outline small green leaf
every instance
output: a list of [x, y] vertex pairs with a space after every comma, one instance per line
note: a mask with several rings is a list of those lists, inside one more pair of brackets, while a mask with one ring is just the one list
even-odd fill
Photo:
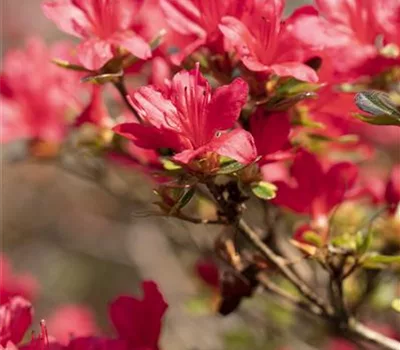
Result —
[[300, 93], [310, 92], [317, 91], [321, 86], [318, 84], [306, 83], [308, 82], [301, 81], [294, 78], [290, 78], [285, 81], [282, 82], [276, 90], [276, 94], [278, 95], [291, 96], [296, 95]]
[[380, 115], [372, 117], [357, 113], [353, 113], [352, 115], [358, 119], [364, 122], [374, 125], [400, 125], [400, 120], [398, 121], [392, 117], [387, 115]]
[[222, 175], [226, 175], [234, 173], [242, 169], [248, 165], [245, 165], [233, 160], [230, 160], [228, 161], [224, 159], [220, 165], [220, 167], [217, 173], [218, 174]]
[[195, 187], [191, 187], [189, 188], [183, 188], [181, 194], [179, 198], [175, 204], [171, 209], [170, 212], [171, 214], [175, 213], [179, 211], [188, 204], [190, 200], [191, 200], [195, 193]]
[[182, 167], [174, 162], [167, 158], [161, 158], [161, 162], [163, 165], [164, 169], [173, 171], [176, 170], [182, 169]]
[[373, 90], [368, 90], [356, 94], [355, 101], [356, 105], [362, 110], [372, 115], [371, 117], [365, 116], [361, 114], [356, 114], [355, 116], [360, 119], [371, 124], [382, 125], [400, 125], [400, 110], [391, 99], [389, 94], [381, 91]]
[[370, 227], [368, 230], [362, 230], [357, 232], [356, 237], [356, 250], [358, 254], [362, 255], [367, 252], [372, 242], [373, 235], [373, 231]]
[[393, 300], [391, 304], [392, 308], [397, 312], [400, 313], [400, 298], [397, 298]]
[[119, 80], [123, 75], [123, 71], [122, 70], [116, 73], [110, 73], [94, 75], [90, 75], [85, 77], [80, 80], [83, 82], [88, 82], [96, 84], [104, 84], [110, 82], [115, 82]]
[[89, 70], [84, 67], [79, 65], [73, 64], [65, 60], [55, 58], [51, 60], [53, 63], [62, 68], [68, 69], [71, 70], [87, 72], [91, 72], [91, 70]]
[[317, 247], [321, 247], [322, 245], [322, 237], [315, 232], [310, 230], [304, 233], [303, 237], [306, 242], [311, 244]]
[[270, 99], [266, 102], [265, 106], [268, 111], [285, 111], [299, 102], [303, 100], [308, 99], [316, 98], [317, 94], [314, 92], [303, 92], [292, 96], [282, 97], [284, 96], [275, 96]]
[[388, 256], [390, 255], [382, 255], [375, 253], [371, 253], [365, 257], [363, 262], [363, 266], [371, 268], [381, 268], [385, 266], [386, 265], [397, 264], [395, 265], [400, 264], [400, 255]]
[[268, 200], [272, 199], [276, 197], [277, 188], [274, 184], [264, 181], [259, 181], [261, 182], [256, 182], [252, 184], [251, 185], [251, 189], [254, 195], [261, 199]]

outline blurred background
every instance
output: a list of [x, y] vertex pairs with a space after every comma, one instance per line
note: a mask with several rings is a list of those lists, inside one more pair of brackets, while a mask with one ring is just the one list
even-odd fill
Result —
[[[8, 256], [16, 274], [29, 273], [37, 280], [37, 296], [34, 303], [37, 320], [55, 318], [60, 325], [68, 326], [68, 313], [77, 305], [82, 305], [95, 315], [96, 328], [111, 332], [107, 317], [107, 303], [119, 294], [140, 294], [140, 280], [151, 279], [157, 281], [169, 305], [161, 341], [163, 350], [261, 350], [290, 348], [307, 350], [323, 348], [323, 337], [314, 331], [318, 325], [311, 319], [303, 320], [280, 304], [261, 295], [245, 302], [239, 312], [226, 317], [217, 316], [212, 310], [213, 296], [195, 275], [193, 266], [199, 257], [212, 248], [212, 242], [218, 230], [155, 216], [157, 210], [151, 203], [155, 200], [151, 184], [144, 176], [116, 166], [108, 169], [101, 181], [94, 182], [91, 176], [64, 170], [52, 161], [24, 160], [24, 145], [13, 144], [2, 148], [1, 181], [1, 250]], [[26, 38], [33, 34], [44, 37], [49, 43], [66, 37], [41, 14], [40, 0], [1, 0], [1, 56], [10, 48], [22, 46]], [[312, 2], [288, 0], [288, 13], [299, 4]], [[66, 305], [70, 305], [65, 314], [54, 315], [54, 310]], [[83, 326], [91, 321], [82, 319]], [[56, 328], [50, 329], [50, 333], [56, 333]], [[337, 345], [336, 349], [345, 349]]]

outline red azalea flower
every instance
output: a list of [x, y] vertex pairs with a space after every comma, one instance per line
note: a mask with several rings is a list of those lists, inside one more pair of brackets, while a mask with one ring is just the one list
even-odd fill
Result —
[[65, 44], [57, 44], [48, 49], [40, 38], [32, 38], [27, 43], [25, 50], [11, 50], [6, 54], [0, 79], [1, 129], [1, 141], [6, 142], [26, 138], [58, 143], [63, 139], [66, 133], [67, 121], [67, 113], [78, 107], [77, 98], [80, 91], [78, 78], [76, 73], [58, 67], [51, 62], [52, 58], [64, 53], [67, 48]]
[[15, 274], [5, 255], [0, 255], [0, 273], [1, 271], [0, 280], [0, 305], [7, 303], [11, 298], [19, 295], [29, 300], [33, 300], [36, 296], [39, 288], [38, 284], [34, 277], [28, 274]]
[[215, 0], [160, 0], [160, 4], [168, 23], [174, 30], [183, 35], [190, 36], [194, 39], [177, 54], [173, 58], [173, 62], [178, 65], [188, 56], [201, 46], [207, 46], [212, 48], [217, 52], [223, 52], [222, 37], [218, 27], [222, 17], [230, 15], [240, 17], [244, 9], [246, 1], [241, 2], [237, 1], [225, 0], [213, 1]]
[[117, 53], [119, 48], [125, 49], [135, 56], [141, 59], [146, 59], [152, 56], [150, 47], [146, 41], [135, 33], [132, 29], [133, 24], [138, 11], [143, 0], [45, 0], [42, 5], [43, 10], [46, 16], [56, 23], [59, 28], [67, 33], [83, 39], [77, 50], [79, 61], [88, 69], [95, 70], [99, 69]]
[[[400, 46], [400, 35], [399, 31], [400, 21], [400, 4], [398, 0], [377, 0], [373, 1], [355, 0], [315, 0], [320, 15], [313, 14], [300, 17], [294, 25], [293, 32], [299, 39], [318, 50], [323, 49], [333, 57], [340, 57], [341, 59], [334, 62], [335, 69], [348, 79], [350, 74], [356, 78], [361, 74], [373, 74], [392, 64], [398, 64], [400, 56], [394, 49], [392, 57], [386, 58], [379, 55], [380, 49], [389, 44]], [[377, 44], [378, 38], [382, 38], [381, 43]]]
[[314, 128], [313, 133], [335, 139], [345, 135], [355, 134], [361, 139], [357, 142], [329, 144], [333, 147], [352, 151], [356, 150], [368, 157], [371, 156], [375, 148], [373, 144], [378, 144], [387, 147], [392, 147], [397, 146], [400, 138], [400, 129], [396, 126], [387, 126], [373, 125], [360, 121], [351, 114], [358, 113], [363, 113], [357, 107], [354, 102], [354, 93], [346, 93], [338, 91], [336, 84], [340, 82], [340, 76], [337, 75], [332, 63], [338, 61], [326, 54], [321, 55], [322, 61], [322, 66], [318, 71], [320, 82], [327, 84], [318, 90], [318, 98], [305, 101], [297, 105], [297, 108], [305, 110], [310, 116], [313, 121], [324, 124], [323, 128]]
[[293, 178], [288, 181], [278, 181], [274, 183], [278, 186], [277, 196], [274, 200], [275, 203], [290, 209], [298, 213], [305, 213], [311, 215], [315, 226], [319, 228], [325, 228], [327, 224], [327, 218], [331, 210], [345, 199], [346, 192], [352, 188], [357, 177], [358, 170], [356, 166], [348, 162], [342, 162], [333, 164], [329, 169], [324, 169], [322, 165], [315, 155], [305, 151], [301, 151], [297, 154], [290, 170]]
[[161, 330], [162, 318], [168, 306], [155, 283], [151, 281], [144, 281], [142, 285], [144, 296], [142, 300], [137, 299], [129, 296], [121, 296], [111, 303], [109, 311], [110, 317], [120, 338], [127, 341], [131, 350], [158, 350], [158, 342]]
[[395, 166], [394, 166], [387, 184], [385, 192], [385, 199], [388, 205], [389, 205], [389, 209], [392, 214], [396, 213], [398, 207], [400, 203], [400, 164], [399, 164]]
[[9, 341], [17, 345], [22, 339], [26, 331], [30, 325], [32, 321], [33, 314], [32, 305], [26, 300], [20, 297], [13, 297], [9, 302], [0, 306], [0, 346], [5, 346]]
[[297, 79], [305, 81], [314, 82], [319, 81], [316, 72], [308, 66], [301, 62], [306, 58], [300, 45], [288, 29], [291, 25], [292, 19], [290, 18], [283, 24], [281, 20], [285, 3], [284, 0], [252, 0], [247, 7], [245, 12], [240, 19], [231, 16], [227, 16], [222, 19], [222, 23], [219, 27], [224, 35], [227, 42], [234, 50], [242, 62], [249, 70], [257, 72], [273, 73], [279, 76], [291, 76]]
[[287, 113], [276, 113], [269, 115], [265, 115], [263, 109], [259, 108], [254, 115], [250, 117], [250, 130], [256, 145], [258, 155], [262, 157], [262, 163], [286, 159], [291, 157], [293, 155], [290, 151], [291, 145], [290, 146], [289, 136], [291, 129], [291, 124]]
[[98, 333], [98, 328], [97, 328], [94, 316], [88, 308], [78, 305], [64, 305], [59, 308], [46, 319], [47, 328], [50, 334], [56, 338], [61, 343], [66, 345], [71, 338], [83, 337], [88, 336], [92, 336]]
[[133, 106], [144, 121], [144, 124], [130, 123], [121, 124], [113, 128], [115, 132], [133, 141], [140, 147], [152, 149], [169, 148], [178, 153], [172, 159], [187, 165], [191, 160], [211, 152], [232, 158], [244, 164], [248, 164], [256, 158], [256, 153], [253, 139], [251, 134], [242, 129], [226, 130], [233, 128], [247, 99], [248, 91], [248, 85], [241, 79], [236, 79], [230, 85], [219, 87], [212, 94], [209, 82], [199, 73], [199, 67], [197, 63], [196, 69], [189, 71], [181, 71], [175, 75], [168, 90], [163, 93], [150, 86], [140, 88], [133, 96]]

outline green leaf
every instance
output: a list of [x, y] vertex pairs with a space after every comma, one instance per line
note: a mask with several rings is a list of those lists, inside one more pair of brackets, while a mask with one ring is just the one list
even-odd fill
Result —
[[175, 213], [179, 211], [188, 204], [190, 200], [191, 200], [195, 193], [195, 187], [191, 187], [187, 188], [184, 188], [180, 190], [182, 191], [177, 201], [173, 207], [171, 208], [170, 213]]
[[222, 175], [226, 175], [234, 173], [242, 169], [248, 165], [246, 165], [242, 164], [234, 160], [229, 160], [223, 159], [220, 165], [220, 167], [217, 173], [218, 174]]
[[371, 227], [367, 230], [362, 230], [357, 232], [356, 237], [356, 249], [357, 253], [361, 255], [365, 254], [368, 250], [372, 242], [373, 235], [373, 231]]
[[310, 99], [314, 98], [318, 95], [317, 94], [313, 92], [304, 92], [291, 96], [284, 97], [282, 96], [275, 96], [268, 100], [265, 105], [266, 109], [270, 111], [285, 111], [299, 102], [306, 99]]
[[392, 117], [387, 115], [381, 115], [372, 117], [366, 116], [362, 114], [357, 113], [353, 113], [353, 116], [362, 121], [373, 125], [395, 125], [399, 126], [400, 124], [400, 120], [398, 121]]
[[400, 313], [400, 298], [397, 298], [393, 300], [391, 304], [392, 308], [397, 312]]
[[68, 61], [56, 58], [52, 59], [52, 61], [53, 63], [62, 68], [63, 68], [76, 71], [91, 72], [91, 70], [89, 70], [82, 66], [74, 64], [72, 64], [69, 62]]
[[362, 110], [372, 115], [371, 117], [365, 116], [361, 114], [354, 115], [359, 119], [371, 124], [382, 125], [400, 125], [400, 110], [391, 99], [389, 94], [381, 91], [373, 90], [368, 90], [356, 94], [355, 101], [356, 105]]
[[291, 96], [296, 95], [300, 93], [311, 92], [316, 91], [320, 88], [320, 84], [315, 84], [309, 83], [295, 79], [296, 78], [290, 78], [281, 83], [276, 90], [276, 94], [278, 95]]
[[161, 162], [163, 165], [164, 169], [172, 171], [182, 169], [182, 167], [174, 162], [167, 158], [161, 158]]
[[261, 199], [268, 200], [272, 199], [276, 197], [277, 188], [274, 184], [264, 181], [259, 181], [261, 182], [256, 182], [252, 184], [251, 185], [251, 189], [254, 195]]
[[123, 75], [123, 71], [122, 70], [116, 73], [109, 73], [94, 75], [90, 75], [85, 77], [80, 80], [83, 82], [88, 82], [96, 84], [104, 84], [110, 82], [115, 82], [119, 80]]
[[303, 237], [305, 241], [317, 247], [321, 247], [322, 245], [322, 237], [315, 232], [310, 230], [305, 232]]
[[400, 255], [388, 256], [390, 255], [382, 255], [375, 253], [371, 253], [365, 257], [363, 262], [363, 266], [371, 268], [381, 268], [386, 266], [384, 265], [399, 264], [400, 264]]

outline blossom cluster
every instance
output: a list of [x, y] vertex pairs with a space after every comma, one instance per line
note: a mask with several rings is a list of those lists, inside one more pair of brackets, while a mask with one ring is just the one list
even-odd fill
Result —
[[34, 315], [34, 311], [31, 302], [37, 290], [37, 284], [31, 275], [18, 275], [13, 273], [6, 257], [1, 255], [2, 282], [0, 286], [0, 349], [9, 350], [85, 350], [90, 349], [97, 350], [158, 350], [158, 345], [163, 316], [168, 306], [159, 290], [157, 285], [152, 281], [146, 281], [142, 282], [143, 299], [139, 299], [126, 295], [119, 296], [109, 304], [108, 313], [117, 335], [114, 337], [100, 336], [92, 315], [87, 309], [81, 306], [66, 306], [62, 307], [50, 316], [46, 325], [45, 321], [40, 321], [41, 328], [38, 334], [33, 333], [30, 341], [23, 342], [32, 323]]

